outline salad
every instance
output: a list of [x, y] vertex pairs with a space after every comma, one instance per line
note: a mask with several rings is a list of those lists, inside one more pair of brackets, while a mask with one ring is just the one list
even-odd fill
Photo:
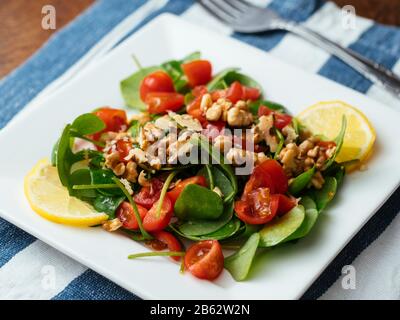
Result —
[[[195, 52], [181, 60], [167, 61], [159, 66], [143, 67], [119, 84], [127, 107], [140, 111], [129, 117], [124, 109], [103, 107], [81, 115], [65, 127], [53, 150], [51, 164], [42, 163], [25, 180], [25, 191], [33, 209], [45, 217], [58, 222], [79, 225], [101, 225], [107, 232], [119, 232], [147, 246], [151, 251], [130, 255], [129, 259], [151, 256], [168, 256], [174, 261], [181, 261], [181, 270], [187, 270], [200, 279], [215, 280], [225, 267], [238, 282], [246, 279], [257, 251], [301, 239], [310, 233], [320, 214], [332, 200], [343, 182], [346, 168], [355, 168], [370, 155], [374, 139], [373, 128], [357, 152], [347, 139], [348, 130], [354, 131], [358, 120], [367, 121], [358, 110], [339, 102], [317, 104], [300, 117], [293, 117], [283, 105], [267, 100], [260, 84], [237, 68], [226, 69], [214, 75], [211, 63]], [[324, 122], [323, 114], [332, 115], [335, 108], [341, 111], [338, 123]], [[334, 126], [336, 136], [321, 129]], [[314, 130], [312, 124], [317, 122], [319, 130]]]

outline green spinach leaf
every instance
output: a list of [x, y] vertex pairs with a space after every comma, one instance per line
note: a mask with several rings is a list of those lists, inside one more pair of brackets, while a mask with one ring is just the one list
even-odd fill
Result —
[[96, 133], [102, 130], [106, 127], [104, 122], [98, 117], [95, 114], [91, 113], [87, 113], [81, 115], [75, 119], [71, 125], [71, 130], [75, 130], [76, 131], [82, 135], [87, 135]]
[[224, 262], [224, 267], [230, 272], [232, 276], [236, 281], [240, 281], [245, 280], [248, 274], [260, 241], [260, 233], [253, 233], [249, 238], [244, 245], [240, 248], [238, 252], [226, 258]]
[[214, 220], [218, 219], [223, 213], [223, 203], [220, 196], [207, 188], [194, 184], [189, 184], [183, 189], [176, 202], [174, 207], [175, 215], [182, 220], [198, 220], [196, 219]]
[[228, 68], [226, 69], [225, 69], [216, 74], [212, 80], [207, 84], [207, 88], [209, 92], [220, 89], [225, 89], [224, 80], [224, 79], [228, 73], [238, 70], [238, 68]]
[[341, 130], [338, 135], [334, 140], [334, 141], [336, 144], [336, 149], [333, 155], [327, 161], [324, 166], [323, 170], [325, 170], [329, 168], [332, 165], [340, 151], [342, 147], [344, 140], [346, 130], [347, 126], [347, 120], [345, 116], [343, 114]]
[[209, 234], [215, 232], [222, 227], [228, 223], [232, 219], [233, 215], [233, 201], [225, 204], [224, 209], [222, 214], [218, 220], [190, 220], [181, 224], [178, 228], [181, 233], [185, 236], [200, 236]]
[[319, 212], [320, 212], [325, 209], [328, 204], [334, 197], [336, 193], [337, 189], [337, 182], [336, 178], [329, 176], [325, 178], [325, 182], [322, 188], [318, 190], [314, 190], [313, 195], [313, 197], [316, 203]]
[[96, 198], [93, 203], [94, 208], [99, 212], [103, 212], [107, 214], [108, 215], [110, 220], [115, 218], [115, 214], [116, 210], [119, 206], [125, 199], [125, 196], [116, 197], [101, 195], [103, 194], [99, 194]]
[[309, 197], [306, 196], [301, 199], [300, 203], [305, 209], [305, 218], [303, 222], [299, 228], [290, 236], [285, 240], [285, 242], [305, 237], [310, 231], [314, 225], [318, 217], [318, 211], [315, 202]]
[[267, 224], [260, 231], [260, 240], [259, 247], [271, 247], [279, 244], [283, 242], [291, 236], [302, 224], [305, 218], [305, 211], [303, 205], [298, 205], [281, 217], [275, 219], [271, 222]]
[[310, 182], [315, 172], [315, 167], [312, 167], [312, 168], [306, 171], [294, 178], [294, 179], [289, 186], [289, 193], [295, 196], [299, 194], [303, 189], [307, 187], [307, 186]]

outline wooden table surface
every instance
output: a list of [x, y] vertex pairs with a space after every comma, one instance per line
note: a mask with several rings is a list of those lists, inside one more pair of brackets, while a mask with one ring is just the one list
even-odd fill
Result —
[[[35, 52], [53, 33], [61, 28], [94, 2], [94, 0], [0, 0], [0, 78], [5, 75], [20, 64]], [[354, 6], [358, 15], [368, 17], [383, 23], [400, 26], [400, 0], [334, 0], [338, 5], [342, 6], [350, 4]], [[41, 26], [42, 15], [41, 10], [44, 5], [53, 5], [56, 10], [56, 30], [44, 30]]]

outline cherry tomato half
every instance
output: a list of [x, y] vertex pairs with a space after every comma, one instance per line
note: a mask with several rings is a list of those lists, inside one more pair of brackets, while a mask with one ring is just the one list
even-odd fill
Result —
[[190, 271], [196, 277], [201, 279], [212, 280], [218, 277], [221, 273], [223, 269], [224, 265], [224, 259], [221, 247], [217, 240], [206, 240], [193, 244], [187, 251], [184, 260], [185, 265], [186, 269]]
[[[157, 231], [152, 233], [151, 235], [156, 239], [167, 245], [167, 246], [170, 252], [171, 251], [178, 252], [182, 250], [182, 247], [180, 243], [175, 236], [168, 232], [161, 230], [162, 231]], [[181, 257], [177, 256], [171, 256], [172, 259], [176, 261], [180, 261]]]
[[269, 179], [268, 176], [272, 179], [274, 186], [271, 190], [271, 193], [276, 193], [285, 194], [288, 189], [288, 180], [284, 171], [281, 165], [277, 161], [272, 159], [269, 159], [264, 161], [254, 168], [252, 175], [256, 177], [259, 177], [263, 179]]
[[129, 155], [129, 153], [132, 148], [132, 143], [128, 141], [125, 141], [121, 139], [116, 142], [116, 150], [118, 151], [120, 160], [122, 162], [128, 162], [124, 159]]
[[196, 86], [192, 91], [193, 96], [195, 97], [192, 102], [187, 105], [186, 110], [187, 113], [198, 120], [199, 120], [202, 125], [207, 121], [201, 109], [200, 108], [201, 102], [203, 95], [207, 93], [207, 88], [204, 86]]
[[206, 186], [206, 181], [205, 177], [201, 176], [195, 176], [191, 177], [181, 181], [170, 191], [167, 194], [172, 203], [173, 207], [180, 194], [185, 187], [190, 184], [197, 184], [201, 186]]
[[200, 85], [204, 85], [208, 83], [211, 79], [212, 75], [212, 68], [211, 63], [207, 60], [196, 60], [183, 64], [181, 66], [188, 80], [189, 86], [194, 87]]
[[297, 202], [297, 201], [295, 198], [286, 196], [287, 195], [279, 194], [275, 194], [270, 197], [272, 198], [277, 198], [278, 203], [278, 207], [277, 214], [279, 215], [283, 215], [290, 211], [292, 208], [296, 206]]
[[148, 106], [149, 113], [154, 114], [159, 114], [164, 113], [167, 111], [176, 111], [180, 109], [184, 104], [184, 96], [181, 94], [173, 92], [151, 92], [146, 95], [145, 102]]
[[167, 73], [163, 71], [156, 71], [146, 76], [142, 81], [140, 87], [140, 96], [142, 101], [145, 102], [148, 93], [155, 92], [175, 92], [173, 81]]
[[110, 107], [105, 107], [96, 110], [96, 111], [92, 112], [97, 116], [103, 121], [106, 126], [104, 130], [93, 135], [92, 138], [96, 141], [100, 139], [102, 133], [111, 131], [112, 132], [118, 132], [126, 128], [127, 124], [127, 116], [124, 110], [109, 108]]
[[150, 180], [150, 186], [148, 186], [142, 187], [140, 191], [134, 197], [134, 201], [138, 204], [148, 209], [150, 209], [157, 200], [159, 199], [162, 187], [163, 187], [163, 182], [156, 178], [154, 178]]
[[260, 97], [261, 93], [259, 89], [242, 85], [239, 81], [234, 81], [229, 87], [228, 89], [222, 89], [211, 92], [212, 101], [216, 101], [220, 98], [224, 98], [229, 99], [233, 104], [240, 100], [252, 100], [252, 101], [256, 100]]
[[171, 201], [167, 195], [166, 195], [162, 204], [161, 209], [159, 215], [157, 215], [157, 205], [160, 200], [154, 203], [153, 205], [146, 215], [143, 220], [143, 226], [145, 230], [151, 232], [163, 230], [164, 228], [168, 226], [173, 214], [173, 209]]
[[270, 191], [269, 188], [257, 188], [246, 195], [245, 200], [240, 200], [235, 202], [234, 208], [237, 215], [239, 219], [249, 224], [264, 224], [272, 220], [275, 216], [277, 212], [279, 203], [279, 198], [270, 195]]
[[[133, 208], [129, 202], [125, 201], [120, 204], [120, 205], [117, 209], [116, 213], [116, 217], [121, 221], [124, 228], [131, 230], [135, 230], [139, 229], [139, 227]], [[138, 211], [142, 222], [147, 213], [147, 209], [139, 205], [137, 205]]]

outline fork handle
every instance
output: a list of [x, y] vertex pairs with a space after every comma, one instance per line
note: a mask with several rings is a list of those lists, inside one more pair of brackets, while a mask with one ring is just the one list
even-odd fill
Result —
[[373, 82], [377, 83], [395, 96], [400, 99], [400, 78], [395, 74], [381, 65], [370, 60], [350, 49], [343, 47], [312, 30], [304, 26], [293, 23], [286, 23], [281, 26], [281, 28], [291, 32], [324, 49], [331, 54], [337, 57], [360, 73], [365, 77]]

